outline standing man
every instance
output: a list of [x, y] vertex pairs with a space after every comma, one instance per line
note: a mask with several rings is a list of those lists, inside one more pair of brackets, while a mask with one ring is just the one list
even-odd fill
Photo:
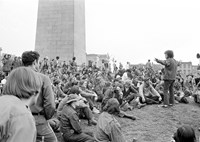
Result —
[[[165, 66], [164, 71], [164, 78], [163, 76], [164, 84], [164, 103], [163, 107], [173, 106], [174, 104], [174, 89], [173, 91], [175, 79], [176, 78], [177, 66], [180, 64], [174, 59], [174, 55], [172, 50], [168, 50], [164, 52], [166, 60], [160, 60], [156, 58], [155, 59], [156, 62], [161, 64]], [[168, 96], [168, 92], [169, 90], [169, 94]]]
[[12, 69], [12, 64], [11, 55], [7, 54], [5, 54], [2, 60], [3, 65], [2, 69], [6, 76], [8, 76], [8, 75]]
[[36, 122], [37, 136], [37, 142], [43, 141], [41, 140], [44, 139], [44, 142], [57, 142], [57, 139], [54, 133], [47, 120], [51, 119], [55, 112], [55, 103], [53, 91], [51, 86], [51, 82], [49, 78], [46, 75], [39, 73], [39, 64], [38, 59], [39, 61], [39, 53], [35, 51], [27, 51], [22, 54], [22, 61], [24, 65], [24, 66], [28, 67], [37, 72], [37, 74], [41, 77], [42, 83], [42, 87], [36, 103], [35, 105], [30, 107], [32, 114], [34, 117]]
[[150, 69], [151, 67], [152, 69], [152, 65], [150, 60], [150, 58], [146, 64], [146, 68]]

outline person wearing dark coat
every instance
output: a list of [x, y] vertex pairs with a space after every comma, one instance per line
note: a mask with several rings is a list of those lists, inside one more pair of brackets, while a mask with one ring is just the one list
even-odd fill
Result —
[[61, 126], [60, 127], [61, 133], [65, 142], [94, 142], [95, 140], [93, 137], [91, 132], [83, 132], [83, 130], [82, 130], [79, 117], [75, 109], [79, 108], [80, 107], [86, 107], [86, 105], [80, 97], [76, 94], [70, 94], [66, 103], [67, 103], [62, 110], [60, 117], [60, 122]]
[[[155, 59], [156, 62], [161, 64], [165, 66], [164, 70], [164, 74], [163, 78], [164, 82], [164, 103], [163, 107], [173, 106], [174, 104], [174, 92], [173, 87], [174, 89], [174, 83], [176, 78], [177, 70], [177, 66], [179, 65], [179, 61], [178, 63], [174, 58], [174, 54], [172, 50], [168, 50], [164, 52], [166, 60], [160, 60], [156, 58]], [[169, 90], [169, 94], [168, 96], [168, 92]]]

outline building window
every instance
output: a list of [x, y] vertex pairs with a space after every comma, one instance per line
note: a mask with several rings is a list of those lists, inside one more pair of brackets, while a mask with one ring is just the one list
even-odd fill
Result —
[[186, 64], [183, 64], [183, 67], [186, 68]]

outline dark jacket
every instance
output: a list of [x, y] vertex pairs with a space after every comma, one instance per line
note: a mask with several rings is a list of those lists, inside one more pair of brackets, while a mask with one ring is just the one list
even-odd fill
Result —
[[2, 63], [3, 61], [3, 72], [10, 72], [12, 67], [12, 60], [10, 59], [3, 59]]
[[173, 58], [169, 58], [166, 60], [158, 60], [158, 64], [159, 63], [165, 66], [164, 71], [164, 78], [162, 79], [167, 80], [175, 80], [176, 78], [177, 67], [179, 63]]
[[45, 74], [38, 73], [38, 74], [41, 78], [42, 82], [42, 86], [41, 91], [39, 95], [37, 100], [36, 105], [30, 107], [30, 108], [33, 114], [34, 113], [39, 113], [43, 112], [44, 115], [47, 120], [50, 119], [51, 119], [55, 112], [55, 102], [54, 93], [52, 89], [51, 82], [48, 76], [44, 75]]
[[75, 134], [79, 134], [83, 132], [82, 131], [79, 118], [77, 113], [71, 106], [65, 105], [61, 113], [60, 119], [61, 125], [61, 134], [62, 132], [65, 137], [70, 137]]
[[131, 87], [128, 88], [128, 90], [126, 90], [125, 86], [122, 91], [123, 93], [123, 98], [127, 98], [131, 93], [138, 94], [138, 92], [135, 88]]

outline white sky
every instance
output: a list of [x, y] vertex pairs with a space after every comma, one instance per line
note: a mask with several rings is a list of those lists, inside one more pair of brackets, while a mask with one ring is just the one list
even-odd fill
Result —
[[[125, 62], [129, 61], [132, 63], [145, 63], [149, 58], [153, 61], [155, 57], [157, 58], [164, 59], [164, 51], [168, 49], [174, 50], [176, 60], [191, 61], [195, 64], [199, 64], [195, 54], [200, 53], [200, 0], [129, 0], [85, 0], [86, 20], [86, 43], [87, 53], [108, 53], [115, 57], [119, 61]], [[38, 0], [0, 0], [0, 45], [5, 53], [11, 53], [17, 55], [21, 55], [22, 52], [26, 50], [34, 50], [35, 42]]]

